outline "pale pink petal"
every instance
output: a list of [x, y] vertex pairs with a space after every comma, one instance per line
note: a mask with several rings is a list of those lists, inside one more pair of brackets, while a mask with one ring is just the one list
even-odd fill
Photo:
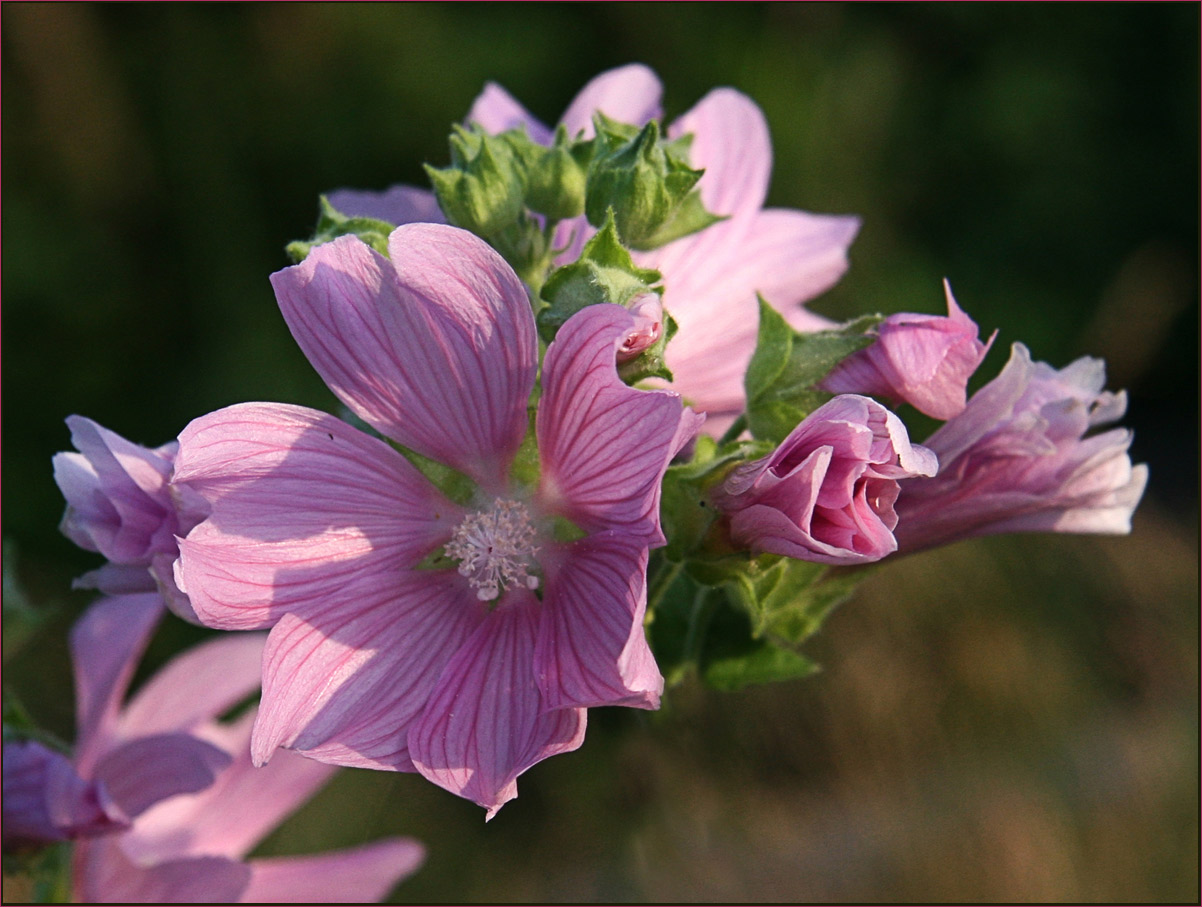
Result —
[[381, 192], [345, 189], [336, 190], [327, 194], [327, 199], [338, 212], [349, 217], [365, 217], [377, 219], [396, 225], [411, 223], [445, 223], [445, 218], [432, 191], [406, 185], [397, 185]]
[[264, 656], [263, 697], [251, 749], [257, 764], [265, 763], [277, 746], [292, 747], [324, 761], [372, 768], [412, 770], [406, 739], [409, 727], [425, 705], [441, 670], [483, 619], [484, 608], [469, 587], [453, 570], [408, 572], [378, 577], [374, 587], [364, 588], [350, 608], [320, 613], [307, 619], [287, 614], [271, 632]]
[[390, 262], [354, 237], [343, 237], [314, 249], [303, 263], [271, 275], [281, 310], [299, 344], [328, 385], [354, 412], [382, 433], [425, 455], [450, 465], [486, 484], [499, 485], [526, 429], [526, 407], [536, 368], [537, 345], [532, 314], [525, 289], [509, 267], [486, 243], [468, 232], [436, 223], [400, 226], [390, 237]]
[[108, 751], [98, 760], [93, 774], [96, 781], [102, 784], [106, 794], [123, 815], [134, 818], [159, 801], [180, 794], [196, 792], [209, 786], [220, 771], [230, 763], [230, 756], [219, 748], [187, 734], [159, 734], [139, 738], [123, 743]]
[[163, 604], [156, 593], [106, 597], [92, 605], [71, 629], [70, 641], [75, 677], [77, 731], [76, 742], [76, 766], [81, 775], [87, 776], [111, 735], [117, 711], [134, 671], [137, 662], [164, 612]]
[[205, 623], [225, 629], [255, 629], [270, 626], [285, 611], [350, 607], [445, 540], [461, 515], [402, 457], [386, 444], [318, 411], [279, 404], [241, 404], [195, 420], [183, 431], [175, 480], [203, 494], [213, 505], [212, 515], [181, 541], [175, 579]]
[[230, 726], [210, 726], [202, 731], [206, 740], [225, 749], [233, 761], [211, 786], [193, 795], [182, 795], [159, 803], [140, 816], [133, 829], [121, 838], [125, 852], [144, 865], [188, 856], [215, 855], [239, 860], [282, 821], [315, 794], [336, 772], [336, 768], [284, 751], [263, 768], [253, 767], [248, 746], [255, 716], [253, 710]]
[[640, 264], [660, 270], [664, 279], [664, 307], [679, 324], [679, 332], [667, 349], [667, 362], [674, 375], [673, 386], [702, 410], [715, 413], [739, 413], [745, 406], [743, 378], [755, 347], [758, 328], [758, 293], [778, 308], [795, 329], [808, 331], [831, 327], [831, 322], [805, 310], [800, 304], [832, 286], [847, 269], [847, 250], [859, 227], [857, 218], [819, 215], [798, 211], [772, 209], [725, 221], [639, 257]]
[[334, 851], [313, 856], [264, 858], [249, 861], [251, 880], [241, 899], [242, 903], [363, 903], [380, 901], [397, 884], [415, 872], [425, 860], [425, 850], [419, 842], [407, 838], [387, 838], [359, 847]]
[[514, 98], [503, 88], [494, 82], [489, 82], [474, 102], [465, 120], [468, 125], [477, 124], [486, 132], [496, 134], [512, 129], [525, 128], [530, 138], [539, 144], [550, 144], [553, 132], [534, 117]]
[[643, 626], [646, 603], [647, 549], [612, 532], [593, 535], [564, 546], [555, 558], [543, 555], [547, 576], [539, 635], [534, 657], [535, 672], [547, 709], [617, 705], [657, 709], [664, 682], [647, 643]]
[[566, 323], [548, 349], [544, 362], [542, 395], [537, 416], [537, 430], [542, 469], [539, 502], [543, 510], [561, 514], [589, 532], [618, 528], [652, 546], [664, 543], [659, 523], [660, 482], [670, 460], [699, 428], [700, 418], [682, 406], [680, 396], [670, 391], [640, 391], [623, 384], [616, 373], [616, 354], [625, 337], [637, 326], [629, 311], [616, 305], [596, 305], [580, 311]]
[[121, 714], [117, 726], [120, 734], [130, 737], [192, 730], [203, 723], [214, 719], [256, 690], [260, 683], [262, 654], [266, 635], [257, 634], [227, 634], [194, 647], [175, 657], [147, 681], [131, 699]]
[[206, 856], [170, 861], [147, 867], [138, 866], [123, 852], [120, 838], [109, 837], [77, 845], [73, 860], [74, 896], [80, 902], [129, 904], [200, 903], [230, 904], [237, 901], [248, 884], [251, 874], [250, 867], [223, 857]]
[[670, 137], [693, 134], [688, 160], [693, 168], [706, 170], [698, 186], [707, 210], [723, 215], [752, 213], [759, 210], [767, 193], [772, 163], [772, 149], [767, 123], [758, 106], [747, 96], [731, 88], [719, 88], [710, 92], [691, 109], [673, 123], [669, 130]]
[[565, 112], [561, 120], [573, 138], [581, 130], [587, 138], [593, 137], [592, 116], [597, 110], [616, 121], [642, 126], [647, 121], [661, 117], [660, 100], [663, 87], [654, 72], [642, 64], [629, 64], [602, 73], [595, 77], [578, 93]]
[[541, 604], [525, 590], [509, 590], [504, 599], [446, 665], [423, 714], [409, 732], [410, 753], [417, 770], [429, 780], [486, 808], [490, 819], [503, 804], [517, 796], [516, 777], [544, 758], [579, 748], [585, 734], [585, 709], [546, 710], [532, 668]]

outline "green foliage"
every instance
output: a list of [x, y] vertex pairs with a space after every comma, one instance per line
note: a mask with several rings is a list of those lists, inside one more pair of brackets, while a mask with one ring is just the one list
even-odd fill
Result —
[[760, 297], [760, 317], [756, 348], [745, 377], [748, 423], [754, 437], [779, 443], [812, 411], [832, 396], [814, 386], [846, 356], [870, 344], [873, 338], [864, 333], [882, 319], [877, 315], [863, 316], [831, 330], [803, 334], [794, 330], [772, 306]]
[[370, 217], [349, 217], [336, 210], [324, 195], [319, 197], [319, 217], [312, 239], [305, 241], [293, 241], [284, 248], [294, 263], [302, 262], [313, 248], [344, 235], [356, 235], [378, 253], [388, 256], [388, 237], [395, 228], [393, 224]]

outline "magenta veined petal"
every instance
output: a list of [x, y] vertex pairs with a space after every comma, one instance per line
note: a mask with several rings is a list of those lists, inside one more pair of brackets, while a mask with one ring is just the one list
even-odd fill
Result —
[[425, 851], [421, 844], [410, 838], [387, 838], [360, 847], [338, 850], [311, 856], [263, 858], [250, 860], [251, 878], [241, 899], [243, 903], [363, 903], [379, 901], [397, 884], [414, 873], [425, 860]]
[[412, 565], [447, 537], [461, 515], [396, 450], [329, 415], [301, 407], [278, 404], [242, 404], [196, 419], [183, 431], [175, 481], [203, 494], [212, 504], [212, 514], [181, 541], [176, 575], [180, 588], [187, 592], [198, 615], [209, 625], [225, 629], [267, 628], [285, 611], [312, 612], [353, 605], [380, 584], [378, 579]]
[[252, 741], [252, 753], [257, 764], [264, 764], [278, 746], [291, 747], [327, 762], [380, 769], [413, 771], [406, 739], [408, 729], [424, 707], [444, 666], [482, 621], [485, 611], [471, 589], [452, 571], [421, 571], [378, 575], [355, 603], [355, 610], [322, 613], [305, 620], [295, 615], [285, 615], [271, 632], [264, 658], [262, 702]]
[[614, 532], [605, 532], [567, 544], [548, 567], [546, 591], [534, 659], [535, 670], [547, 709], [617, 705], [658, 709], [664, 682], [646, 640], [643, 625], [646, 603], [647, 549]]
[[429, 780], [486, 808], [488, 820], [507, 802], [517, 796], [517, 776], [544, 758], [576, 749], [583, 743], [586, 719], [585, 709], [563, 709], [547, 711], [531, 668], [537, 638], [541, 604], [526, 590], [510, 590], [504, 603], [490, 614], [446, 665], [419, 721], [410, 729], [408, 742], [414, 765]]
[[590, 306], [569, 319], [548, 349], [543, 368], [543, 391], [537, 416], [537, 430], [542, 467], [539, 501], [545, 511], [561, 514], [589, 532], [617, 528], [653, 546], [664, 543], [659, 521], [660, 482], [670, 460], [695, 434], [704, 418], [683, 407], [679, 395], [669, 391], [645, 391], [627, 387], [618, 377], [615, 363], [618, 346], [637, 323], [631, 313], [617, 305]]
[[524, 288], [510, 267], [484, 242], [466, 231], [438, 224], [410, 224], [399, 227], [390, 238], [390, 261], [351, 236], [316, 247], [303, 262], [271, 276], [281, 310], [296, 340], [326, 383], [343, 402], [377, 430], [418, 452], [452, 466], [486, 485], [499, 484], [525, 432], [527, 403], [537, 364], [537, 346], [533, 318]]

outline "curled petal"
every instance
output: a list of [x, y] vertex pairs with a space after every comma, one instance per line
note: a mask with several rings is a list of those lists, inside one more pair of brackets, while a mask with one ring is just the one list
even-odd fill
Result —
[[646, 640], [643, 625], [646, 603], [647, 549], [611, 532], [590, 536], [567, 545], [549, 567], [544, 607], [535, 654], [535, 670], [547, 709], [617, 705], [657, 709], [664, 682]]
[[664, 543], [658, 514], [661, 479], [672, 457], [696, 434], [702, 418], [683, 407], [679, 395], [668, 391], [643, 391], [628, 387], [618, 378], [615, 361], [619, 346], [637, 324], [629, 311], [613, 304], [587, 307], [568, 320], [548, 349], [544, 362], [543, 392], [537, 417], [537, 431], [542, 467], [540, 502], [545, 510], [563, 515], [588, 531], [620, 529], [652, 546]]
[[409, 731], [409, 746], [414, 765], [427, 779], [486, 808], [489, 819], [507, 802], [517, 796], [516, 777], [542, 759], [578, 748], [584, 739], [586, 713], [584, 709], [547, 710], [531, 669], [538, 632], [540, 604], [528, 592], [521, 590], [507, 592], [505, 600], [485, 620], [446, 665], [421, 718]]
[[316, 410], [276, 404], [242, 404], [197, 419], [183, 431], [175, 480], [202, 494], [213, 505], [212, 515], [181, 541], [175, 579], [204, 623], [224, 629], [256, 629], [271, 626], [285, 611], [351, 607], [392, 575], [420, 559], [448, 535], [460, 514], [407, 461], [386, 444]]
[[320, 614], [306, 620], [287, 614], [271, 632], [264, 658], [263, 698], [251, 748], [256, 764], [264, 764], [278, 745], [294, 748], [323, 761], [360, 767], [413, 770], [406, 742], [406, 732], [429, 698], [439, 673], [484, 617], [479, 600], [454, 571], [418, 571], [397, 576], [381, 576], [374, 591], [367, 591], [355, 601], [355, 610]]
[[229, 755], [213, 745], [186, 734], [160, 734], [135, 739], [122, 744], [104, 754], [96, 765], [94, 777], [123, 816], [135, 818], [159, 801], [181, 794], [193, 793], [209, 786], [230, 761]]

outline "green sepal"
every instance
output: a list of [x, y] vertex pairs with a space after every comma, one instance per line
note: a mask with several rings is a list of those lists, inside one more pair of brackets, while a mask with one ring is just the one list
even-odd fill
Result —
[[749, 427], [754, 437], [779, 443], [813, 410], [833, 396], [814, 387], [846, 356], [871, 344], [874, 338], [866, 332], [882, 320], [880, 315], [863, 316], [831, 330], [803, 333], [794, 330], [776, 310], [761, 297], [759, 301], [759, 327], [756, 347], [744, 379]]
[[548, 305], [538, 313], [537, 321], [540, 337], [549, 344], [561, 326], [575, 313], [590, 305], [609, 303], [625, 305], [637, 295], [655, 291], [661, 276], [658, 271], [636, 266], [629, 252], [622, 246], [611, 211], [600, 229], [585, 245], [578, 260], [554, 270], [542, 286], [540, 296]]
[[350, 217], [343, 214], [333, 207], [326, 196], [322, 195], [319, 199], [319, 217], [312, 239], [305, 241], [295, 241], [286, 245], [285, 251], [295, 263], [300, 263], [314, 247], [331, 241], [343, 235], [355, 235], [381, 255], [388, 256], [388, 237], [397, 225], [378, 219], [358, 216]]
[[449, 140], [451, 152], [451, 166], [441, 169], [425, 165], [440, 207], [450, 223], [487, 238], [511, 225], [522, 211], [524, 190], [523, 165], [515, 158], [513, 137], [491, 135], [476, 127], [467, 130], [457, 125]]
[[[646, 251], [662, 245], [661, 233], [674, 239], [714, 222], [698, 215], [705, 212], [698, 198], [681, 211], [704, 171], [690, 167], [681, 154], [681, 143], [661, 143], [659, 122], [652, 120], [631, 136], [631, 126], [616, 123], [599, 113], [594, 116], [596, 145], [588, 171], [585, 211], [589, 223], [600, 228], [613, 208], [617, 229], [624, 245]], [[671, 227], [679, 212], [682, 220]]]
[[556, 131], [553, 144], [548, 148], [531, 144], [537, 150], [524, 159], [527, 165], [525, 200], [527, 207], [555, 221], [576, 217], [584, 213], [588, 167], [594, 151], [594, 140], [573, 141], [568, 136], [566, 127], [561, 124]]
[[669, 218], [649, 237], [634, 247], [641, 250], [655, 249], [675, 240], [700, 231], [718, 222], [728, 219], [730, 215], [718, 215], [706, 210], [699, 192], [693, 191], [687, 195]]
[[829, 613], [852, 594], [855, 586], [866, 575], [863, 570], [833, 570], [829, 566], [775, 555], [763, 555], [753, 560], [749, 568], [726, 585], [732, 599], [749, 617], [753, 638], [769, 637], [796, 645], [806, 640], [817, 631]]
[[666, 364], [665, 355], [667, 345], [678, 331], [678, 324], [666, 310], [663, 314], [663, 330], [658, 340], [634, 358], [618, 364], [618, 373], [621, 380], [628, 385], [634, 385], [643, 380], [654, 377], [661, 378], [669, 382], [673, 380], [673, 374]]

